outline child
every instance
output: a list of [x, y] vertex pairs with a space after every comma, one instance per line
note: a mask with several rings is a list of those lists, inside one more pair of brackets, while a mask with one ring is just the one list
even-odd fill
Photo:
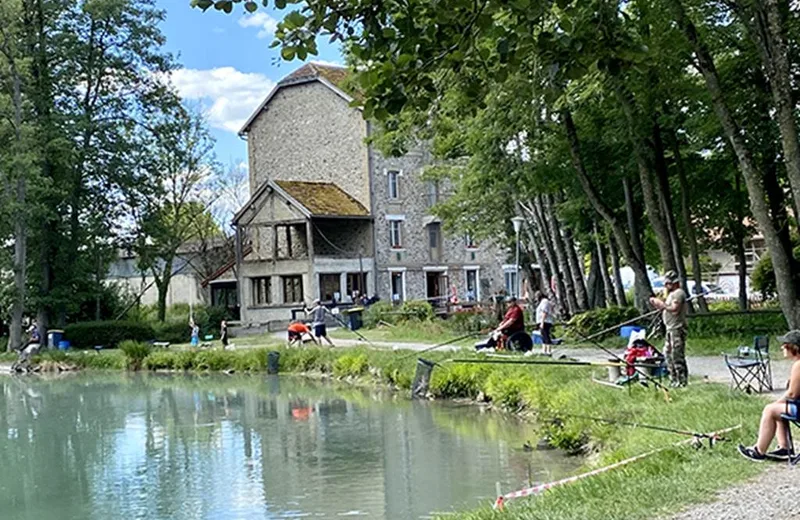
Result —
[[199, 326], [195, 323], [193, 319], [190, 320], [191, 334], [191, 346], [195, 347], [199, 346], [199, 335], [200, 331]]
[[226, 320], [222, 320], [220, 328], [220, 337], [223, 347], [227, 349], [229, 340], [228, 337], [228, 328]]
[[317, 340], [312, 336], [311, 331], [308, 326], [298, 321], [295, 321], [290, 324], [287, 331], [288, 335], [288, 342], [289, 346], [297, 345], [302, 346], [304, 335], [307, 336], [316, 344]]

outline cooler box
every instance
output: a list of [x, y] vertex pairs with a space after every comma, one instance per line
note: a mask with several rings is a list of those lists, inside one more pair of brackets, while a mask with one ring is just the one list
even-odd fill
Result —
[[48, 331], [47, 338], [47, 346], [50, 348], [54, 348], [59, 347], [62, 341], [65, 333], [61, 330], [57, 330], [53, 329]]
[[63, 340], [58, 342], [58, 349], [61, 350], [68, 350], [70, 346], [70, 342], [68, 341]]
[[543, 340], [542, 337], [541, 332], [537, 331], [534, 331], [531, 335], [532, 340], [534, 345], [539, 345], [543, 344]]
[[635, 326], [624, 326], [620, 328], [620, 336], [626, 338], [630, 337], [630, 335], [634, 332], [639, 332], [645, 329], [643, 327]]

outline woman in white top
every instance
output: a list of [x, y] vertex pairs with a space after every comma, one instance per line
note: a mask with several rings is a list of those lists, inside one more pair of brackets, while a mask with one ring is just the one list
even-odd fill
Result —
[[535, 297], [538, 302], [536, 310], [536, 322], [539, 326], [540, 331], [543, 343], [543, 348], [542, 353], [549, 356], [552, 352], [552, 343], [551, 332], [554, 321], [553, 316], [552, 305], [546, 295], [540, 291], [536, 292]]

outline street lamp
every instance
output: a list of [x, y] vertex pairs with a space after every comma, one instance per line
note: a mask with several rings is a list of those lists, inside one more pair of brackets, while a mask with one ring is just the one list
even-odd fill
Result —
[[515, 295], [518, 299], [521, 293], [520, 286], [519, 267], [520, 245], [520, 241], [519, 237], [522, 224], [524, 222], [524, 218], [517, 216], [511, 219], [516, 236], [516, 257], [515, 268], [516, 286], [516, 291]]

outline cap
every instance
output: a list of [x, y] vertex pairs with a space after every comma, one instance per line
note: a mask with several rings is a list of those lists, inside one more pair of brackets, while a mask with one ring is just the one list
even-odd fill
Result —
[[667, 283], [677, 283], [679, 282], [679, 278], [676, 272], [672, 270], [668, 270], [670, 271], [665, 272], [663, 276], [664, 282]]
[[516, 302], [517, 300], [517, 298], [515, 296], [511, 295], [509, 297], [508, 295], [505, 299], [506, 302]]
[[312, 304], [316, 305], [320, 304], [320, 298], [319, 300], [318, 298], [313, 300]]
[[791, 330], [784, 335], [777, 338], [780, 343], [783, 344], [785, 343], [800, 346], [800, 330]]

